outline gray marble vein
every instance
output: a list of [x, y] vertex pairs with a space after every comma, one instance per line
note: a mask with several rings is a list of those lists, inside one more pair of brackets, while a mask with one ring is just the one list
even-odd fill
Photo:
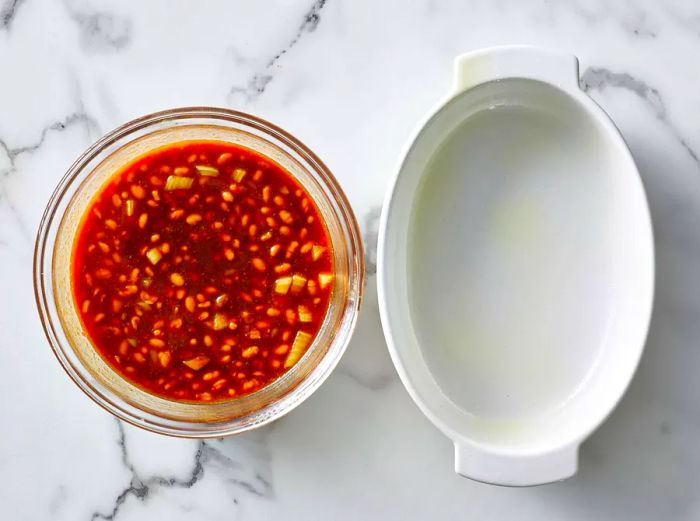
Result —
[[[682, 3], [675, 4], [671, 2], [666, 2], [663, 7], [668, 15], [678, 27], [689, 32], [696, 37], [700, 37], [700, 11], [696, 10], [699, 6], [696, 1], [687, 3], [694, 8], [692, 13], [684, 12], [682, 8]], [[683, 7], [688, 7], [687, 5]]]
[[645, 8], [644, 2], [630, 3], [623, 9], [613, 3], [600, 2], [596, 3], [573, 0], [567, 2], [548, 2], [544, 4], [550, 20], [555, 19], [555, 14], [559, 16], [569, 11], [575, 14], [577, 18], [593, 29], [598, 27], [606, 22], [611, 21], [619, 26], [626, 35], [637, 40], [656, 39], [659, 35], [659, 27], [658, 18], [652, 15], [649, 10]]
[[622, 27], [628, 34], [641, 39], [654, 39], [658, 37], [658, 28], [654, 26], [654, 20], [651, 20], [647, 12], [640, 8], [634, 8], [623, 14], [620, 23]]
[[580, 81], [582, 89], [587, 92], [591, 90], [603, 90], [607, 87], [620, 88], [631, 92], [644, 100], [656, 116], [670, 131], [696, 164], [700, 167], [700, 157], [669, 119], [666, 107], [658, 90], [652, 87], [645, 82], [627, 73], [613, 71], [606, 68], [596, 67], [588, 67], [583, 74]]
[[54, 496], [49, 504], [49, 513], [53, 515], [58, 513], [67, 500], [67, 491], [65, 485], [59, 485]]
[[372, 208], [365, 214], [363, 230], [363, 240], [365, 251], [365, 270], [367, 277], [376, 274], [377, 252], [377, 243], [379, 222], [381, 213], [381, 207], [377, 206]]
[[358, 374], [352, 371], [343, 368], [339, 368], [338, 373], [343, 375], [356, 384], [369, 390], [375, 392], [381, 391], [390, 385], [394, 380], [393, 375], [387, 374], [372, 375], [368, 376]]
[[11, 146], [6, 139], [0, 138], [0, 148], [5, 154], [9, 161], [9, 165], [0, 170], [0, 177], [6, 177], [16, 171], [16, 161], [19, 156], [26, 154], [32, 154], [41, 148], [49, 135], [54, 132], [62, 132], [71, 127], [80, 125], [84, 127], [87, 135], [91, 135], [98, 127], [97, 122], [90, 116], [84, 112], [80, 111], [76, 111], [69, 114], [60, 120], [51, 122], [42, 128], [36, 141], [28, 144], [17, 146]]
[[10, 145], [7, 139], [0, 138], [0, 152], [6, 156], [5, 166], [0, 167], [0, 205], [4, 205], [9, 211], [14, 220], [21, 237], [28, 246], [34, 239], [34, 231], [30, 229], [7, 188], [6, 183], [9, 177], [17, 172], [17, 160], [20, 156], [33, 154], [41, 149], [50, 134], [57, 132], [59, 133], [76, 126], [83, 126], [88, 136], [92, 135], [98, 127], [96, 121], [83, 111], [77, 111], [69, 114], [62, 119], [48, 123], [40, 131], [36, 140], [27, 144], [16, 146]]
[[[272, 497], [273, 489], [271, 479], [260, 472], [253, 472], [251, 476], [241, 475], [241, 464], [225, 453], [221, 447], [215, 446], [213, 441], [197, 441], [191, 468], [184, 477], [155, 475], [143, 476], [138, 470], [136, 465], [130, 457], [127, 446], [126, 431], [121, 421], [115, 420], [118, 431], [118, 437], [117, 444], [120, 450], [121, 462], [128, 471], [131, 477], [127, 486], [117, 494], [111, 507], [106, 510], [97, 510], [91, 514], [91, 521], [99, 519], [111, 521], [117, 518], [124, 504], [130, 496], [144, 503], [160, 488], [191, 489], [204, 477], [207, 470], [216, 471], [224, 477], [224, 481], [235, 488], [264, 499]], [[237, 504], [239, 500], [234, 494], [232, 501]]]
[[20, 7], [26, 0], [5, 0], [4, 4], [0, 8], [0, 31], [3, 30], [9, 31], [12, 24], [18, 12]]
[[92, 520], [101, 519], [109, 521], [116, 519], [122, 506], [127, 499], [132, 496], [141, 501], [145, 501], [153, 490], [159, 487], [188, 489], [195, 485], [204, 473], [203, 461], [207, 458], [207, 445], [203, 442], [198, 442], [191, 471], [185, 479], [170, 477], [155, 476], [143, 479], [139, 475], [133, 463], [130, 461], [126, 445], [126, 437], [124, 428], [119, 420], [115, 420], [117, 424], [119, 434], [118, 441], [122, 462], [131, 474], [130, 484], [117, 495], [111, 508], [108, 512], [100, 511], [93, 512], [90, 518]]
[[94, 6], [78, 7], [73, 1], [67, 1], [66, 6], [70, 14], [71, 19], [76, 23], [81, 35], [81, 44], [85, 50], [94, 52], [109, 51], [117, 51], [126, 47], [131, 43], [133, 35], [133, 25], [130, 19], [108, 11], [94, 10]]
[[253, 102], [262, 95], [269, 84], [273, 80], [275, 72], [274, 69], [282, 57], [288, 53], [292, 48], [298, 44], [304, 34], [312, 32], [315, 30], [320, 22], [320, 13], [326, 4], [327, 0], [315, 0], [309, 10], [304, 14], [302, 22], [294, 35], [286, 44], [283, 48], [272, 56], [265, 65], [262, 71], [253, 74], [247, 82], [245, 86], [235, 86], [230, 89], [228, 97], [231, 101], [235, 96], [242, 95], [247, 102]]

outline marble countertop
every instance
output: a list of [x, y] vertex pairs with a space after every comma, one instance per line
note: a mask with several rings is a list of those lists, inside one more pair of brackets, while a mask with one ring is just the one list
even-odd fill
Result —
[[[398, 519], [639, 520], [700, 518], [700, 345], [700, 276], [700, 6], [691, 0], [657, 1], [403, 1], [277, 0], [266, 2], [186, 1], [0, 0], [0, 349], [0, 448], [0, 518], [8, 520], [129, 520]], [[526, 489], [505, 489], [472, 482], [453, 474], [452, 446], [415, 407], [396, 376], [385, 347], [378, 316], [373, 264], [379, 207], [398, 152], [419, 118], [449, 89], [452, 58], [465, 50], [505, 43], [537, 44], [577, 54], [581, 61], [581, 85], [613, 116], [631, 147], [647, 190], [655, 227], [657, 255], [657, 293], [650, 334], [640, 369], [615, 414], [582, 445], [578, 475], [564, 483]], [[83, 395], [57, 365], [39, 324], [31, 286], [32, 247], [40, 216], [54, 186], [77, 155], [102, 134], [138, 115], [175, 106], [211, 104], [252, 112], [289, 130], [316, 151], [338, 176], [360, 220], [367, 245], [368, 275], [366, 298], [355, 335], [339, 367], [317, 393], [287, 417], [254, 432], [232, 438], [201, 442], [160, 437], [118, 422]]]

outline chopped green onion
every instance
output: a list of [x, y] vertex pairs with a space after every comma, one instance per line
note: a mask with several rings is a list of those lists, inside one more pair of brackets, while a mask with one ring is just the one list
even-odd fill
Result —
[[216, 313], [214, 317], [213, 326], [214, 330], [220, 330], [224, 329], [228, 327], [228, 321], [225, 315], [221, 313]]
[[247, 172], [245, 169], [238, 168], [234, 170], [233, 175], [234, 180], [238, 183], [240, 183], [245, 176]]
[[274, 286], [274, 290], [276, 293], [284, 295], [287, 294], [292, 284], [292, 276], [282, 277], [275, 280]]
[[194, 179], [190, 177], [186, 177], [174, 175], [169, 175], [166, 181], [165, 191], [171, 191], [179, 189], [189, 189], [193, 185]]
[[161, 260], [162, 256], [162, 255], [161, 251], [157, 248], [150, 248], [146, 253], [146, 255], [151, 263], [155, 265]]
[[321, 288], [324, 289], [333, 281], [333, 275], [328, 273], [319, 273], [318, 277]]
[[319, 259], [325, 251], [326, 249], [325, 247], [318, 245], [314, 245], [312, 248], [312, 259], [315, 261]]
[[203, 165], [195, 165], [195, 168], [200, 175], [211, 177], [215, 177], [219, 175], [219, 170], [214, 167]]
[[188, 360], [183, 360], [183, 364], [196, 371], [200, 369], [206, 365], [210, 360], [208, 357], [200, 355]]
[[303, 305], [299, 305], [298, 308], [298, 313], [299, 321], [302, 322], [312, 322], [312, 314], [308, 307]]
[[290, 290], [292, 294], [298, 294], [305, 286], [307, 282], [307, 279], [301, 275], [295, 274], [292, 277], [291, 286]]
[[291, 349], [284, 363], [284, 368], [288, 368], [292, 366], [300, 359], [311, 342], [312, 336], [308, 333], [302, 331], [298, 331], [293, 342]]

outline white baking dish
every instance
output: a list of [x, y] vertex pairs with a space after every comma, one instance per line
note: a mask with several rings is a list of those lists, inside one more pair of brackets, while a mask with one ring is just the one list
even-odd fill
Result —
[[383, 211], [379, 234], [378, 285], [382, 322], [393, 361], [408, 392], [427, 417], [454, 442], [456, 472], [476, 480], [503, 485], [533, 485], [563, 479], [576, 473], [578, 446], [615, 406], [631, 379], [643, 349], [653, 300], [653, 245], [651, 223], [643, 186], [631, 155], [611, 119], [579, 88], [577, 58], [529, 47], [503, 47], [466, 54], [456, 59], [454, 87], [447, 98], [423, 121], [405, 149]]

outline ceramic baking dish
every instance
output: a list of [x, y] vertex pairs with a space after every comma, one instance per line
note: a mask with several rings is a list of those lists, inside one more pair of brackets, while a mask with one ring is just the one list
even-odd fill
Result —
[[652, 307], [654, 262], [651, 222], [643, 186], [628, 148], [610, 118], [579, 88], [577, 58], [530, 47], [504, 47], [466, 54], [456, 59], [454, 85], [448, 96], [420, 125], [404, 151], [383, 211], [379, 233], [378, 282], [382, 322], [393, 361], [408, 392], [427, 417], [455, 443], [455, 471], [470, 478], [495, 484], [525, 486], [560, 480], [576, 473], [579, 443], [606, 418], [622, 395], [635, 370], [643, 348]]

